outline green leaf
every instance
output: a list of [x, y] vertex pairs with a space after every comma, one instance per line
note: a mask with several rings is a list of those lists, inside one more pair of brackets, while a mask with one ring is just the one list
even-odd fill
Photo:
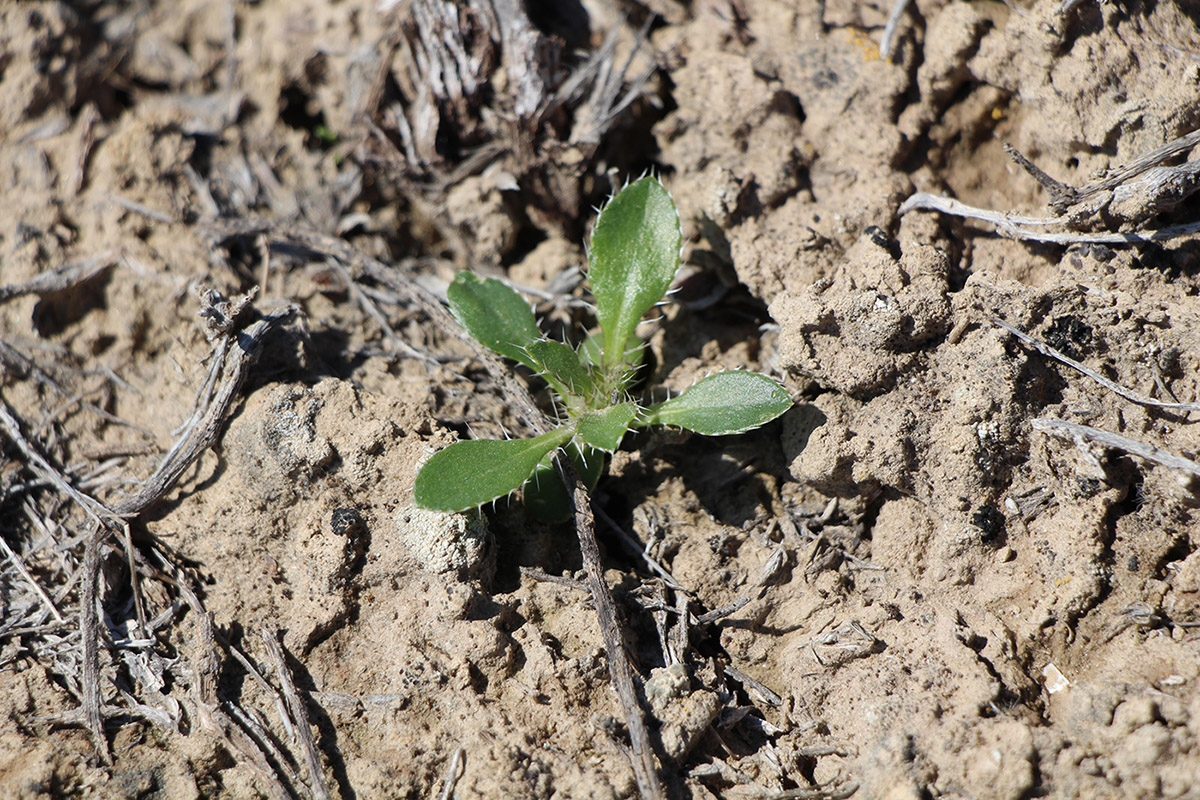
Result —
[[592, 331], [585, 339], [580, 346], [577, 352], [582, 363], [586, 366], [594, 365], [598, 366], [603, 356], [602, 341], [602, 335], [597, 331]]
[[601, 210], [592, 235], [588, 276], [597, 305], [597, 317], [603, 333], [604, 347], [602, 366], [610, 373], [616, 372], [626, 360], [630, 341], [642, 316], [664, 296], [677, 271], [682, 240], [679, 217], [671, 197], [657, 179], [647, 176], [625, 187]]
[[572, 436], [571, 428], [556, 429], [533, 439], [500, 441], [494, 440], [477, 440], [457, 442], [441, 450], [426, 462], [418, 474], [414, 489], [416, 503], [422, 507], [439, 511], [460, 511], [479, 506], [511, 493], [526, 481], [546, 455], [569, 441]]
[[475, 339], [496, 353], [537, 369], [525, 349], [540, 339], [541, 335], [530, 307], [520, 295], [501, 281], [491, 278], [482, 278], [470, 272], [460, 272], [448, 288], [447, 295], [453, 315]]
[[648, 414], [637, 425], [642, 426], [655, 424], [676, 426], [707, 435], [721, 435], [741, 433], [758, 427], [778, 417], [791, 407], [792, 401], [786, 389], [772, 379], [762, 374], [745, 371], [730, 371], [713, 375], [698, 382], [680, 395], [647, 409]]
[[629, 428], [637, 412], [637, 406], [632, 402], [624, 402], [600, 411], [588, 412], [581, 417], [577, 425], [577, 434], [580, 440], [594, 448], [607, 452], [614, 452], [619, 446], [622, 438]]
[[591, 389], [591, 378], [576, 352], [569, 345], [553, 340], [543, 340], [530, 344], [527, 348], [528, 355], [535, 362], [537, 371], [553, 383], [557, 383], [556, 388], [562, 393], [570, 393], [581, 396], [586, 395]]
[[[524, 502], [526, 507], [541, 520], [548, 522], [562, 522], [570, 516], [570, 504], [566, 488], [558, 473], [551, 454], [540, 464], [524, 488]], [[605, 453], [572, 440], [565, 448], [577, 472], [589, 491], [595, 488], [605, 466]]]

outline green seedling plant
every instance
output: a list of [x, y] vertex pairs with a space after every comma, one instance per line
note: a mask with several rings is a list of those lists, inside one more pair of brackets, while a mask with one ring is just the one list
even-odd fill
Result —
[[606, 455], [616, 451], [628, 430], [668, 425], [711, 436], [736, 434], [755, 429], [783, 414], [793, 404], [786, 389], [770, 377], [750, 371], [724, 371], [704, 378], [679, 395], [645, 407], [630, 396], [646, 344], [634, 332], [644, 315], [664, 298], [679, 267], [682, 238], [678, 213], [668, 192], [655, 177], [645, 177], [621, 189], [600, 211], [591, 236], [588, 271], [599, 329], [577, 348], [543, 336], [527, 301], [501, 281], [460, 272], [447, 291], [452, 314], [476, 340], [496, 353], [526, 366], [544, 379], [554, 396], [560, 425], [536, 438], [457, 441], [434, 454], [422, 467], [414, 484], [417, 505], [444, 512], [465, 511], [499, 499], [524, 486], [525, 505], [543, 520], [564, 519], [569, 508], [567, 491], [552, 461], [562, 449], [590, 492], [603, 472]]

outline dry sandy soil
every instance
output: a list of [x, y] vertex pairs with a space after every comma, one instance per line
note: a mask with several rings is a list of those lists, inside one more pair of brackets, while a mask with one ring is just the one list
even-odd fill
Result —
[[[889, 53], [879, 52], [890, 5], [876, 0], [635, 0], [415, 2], [157, 0], [0, 2], [0, 585], [0, 797], [611, 798], [636, 796], [625, 720], [614, 692], [572, 525], [537, 525], [512, 501], [477, 516], [429, 514], [412, 507], [413, 474], [424, 457], [452, 439], [524, 431], [506, 376], [448, 327], [436, 299], [459, 268], [506, 278], [528, 291], [549, 334], [573, 335], [590, 324], [579, 278], [592, 208], [628, 177], [655, 170], [678, 200], [688, 243], [682, 289], [650, 334], [655, 387], [682, 388], [712, 370], [745, 366], [778, 376], [798, 402], [781, 420], [738, 438], [631, 435], [594, 494], [601, 543], [669, 795], [690, 798], [1200, 798], [1200, 526], [1197, 521], [1200, 279], [1192, 138], [1126, 172], [1117, 170], [1200, 127], [1200, 8], [1194, 2], [920, 1], [901, 13]], [[954, 216], [947, 198], [1011, 217]], [[1006, 143], [1052, 178], [1019, 166]]]

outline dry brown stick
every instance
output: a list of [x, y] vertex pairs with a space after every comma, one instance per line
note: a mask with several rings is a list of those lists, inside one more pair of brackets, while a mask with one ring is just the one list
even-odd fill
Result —
[[176, 428], [169, 432], [176, 440], [164, 458], [170, 458], [186, 441], [182, 434], [194, 426], [199, 419], [203, 416], [209, 405], [225, 364], [225, 356], [231, 340], [227, 337], [219, 337], [213, 349], [207, 357], [208, 367], [204, 378], [193, 402], [192, 413]]
[[904, 13], [911, 4], [913, 0], [895, 0], [886, 22], [879, 46], [880, 57], [887, 61], [894, 61], [891, 57], [893, 52], [893, 41], [900, 21]]
[[643, 561], [647, 568], [659, 576], [674, 590], [688, 592], [665, 567], [660, 564], [628, 533], [609, 515], [600, 508], [595, 508], [595, 515], [613, 531], [630, 552]]
[[1200, 410], [1200, 403], [1184, 403], [1159, 401], [1134, 391], [1106, 378], [1095, 371], [1076, 361], [1036, 338], [997, 318], [991, 318], [991, 322], [1005, 330], [1036, 350], [1067, 365], [1080, 372], [1102, 386], [1124, 398], [1141, 405], [1177, 411], [1190, 412]]
[[135, 550], [133, 544], [131, 528], [128, 522], [123, 522], [122, 526], [124, 547], [130, 576], [131, 590], [133, 597], [139, 632], [142, 639], [149, 639], [150, 635], [147, 626], [147, 621], [135, 561]]
[[87, 169], [91, 154], [96, 141], [95, 128], [100, 119], [100, 115], [94, 103], [89, 101], [82, 108], [79, 115], [80, 139], [78, 154], [75, 165], [75, 172], [72, 179], [68, 196], [77, 196], [83, 188], [87, 179]]
[[118, 522], [115, 513], [97, 500], [69, 483], [60, 471], [51, 465], [22, 435], [19, 424], [4, 401], [0, 397], [0, 420], [34, 471], [76, 502], [93, 521], [93, 530], [86, 535], [84, 563], [79, 572], [81, 578], [79, 627], [82, 645], [81, 701], [84, 723], [90, 734], [101, 760], [107, 765], [113, 764], [104, 730], [100, 696], [99, 653], [100, 628], [97, 605], [97, 586], [99, 577], [100, 547], [110, 525]]
[[82, 704], [85, 725], [92, 737], [97, 752], [105, 765], [112, 766], [113, 762], [103, 725], [99, 684], [99, 625], [97, 605], [97, 594], [100, 566], [100, 550], [106, 529], [98, 520], [86, 542], [80, 594], [80, 627], [83, 649], [81, 686]]
[[690, 646], [690, 625], [693, 619], [689, 609], [690, 601], [686, 593], [677, 591], [675, 593], [677, 618], [672, 629], [671, 646], [668, 650], [669, 654], [673, 659], [666, 664], [685, 662]]
[[339, 261], [330, 258], [328, 263], [342, 279], [351, 298], [367, 316], [371, 317], [380, 327], [386, 340], [395, 348], [406, 356], [436, 365], [436, 360], [426, 353], [420, 352], [396, 333], [387, 318], [349, 273], [345, 266]]
[[1061, 213], [1068, 206], [1074, 202], [1071, 198], [1077, 192], [1073, 187], [1054, 178], [1044, 171], [1008, 142], [1004, 142], [1003, 149], [1012, 160], [1032, 177], [1050, 194], [1051, 200], [1050, 205]]
[[124, 519], [136, 516], [159, 499], [172, 488], [181, 475], [217, 438], [230, 408], [236, 400], [241, 387], [261, 351], [264, 339], [273, 329], [296, 314], [297, 307], [289, 305], [283, 309], [263, 318], [239, 332], [233, 331], [229, 335], [236, 338], [236, 345], [230, 348], [226, 358], [224, 380], [202, 417], [184, 432], [176, 446], [168, 454], [138, 493], [114, 507], [115, 513]]
[[1143, 244], [1166, 241], [1194, 234], [1200, 233], [1200, 223], [1195, 222], [1165, 227], [1157, 230], [1135, 233], [1100, 233], [1044, 232], [1029, 229], [1021, 226], [1047, 226], [1065, 224], [1069, 221], [1064, 218], [1029, 218], [970, 206], [952, 198], [924, 193], [915, 193], [903, 203], [898, 212], [901, 216], [913, 210], [933, 210], [948, 215], [981, 220], [995, 225], [1001, 234], [1016, 239], [1061, 245], [1080, 244]]
[[775, 692], [765, 685], [748, 675], [728, 664], [723, 667], [724, 673], [760, 695], [765, 703], [773, 707], [780, 707], [783, 702], [782, 698]]
[[154, 209], [142, 204], [114, 193], [108, 195], [109, 199], [126, 210], [144, 217], [151, 220], [165, 224], [172, 224], [178, 221], [169, 214]]
[[514, 371], [506, 367], [496, 355], [469, 336], [451, 315], [438, 298], [412, 281], [406, 279], [386, 264], [361, 254], [346, 242], [299, 225], [260, 220], [239, 220], [209, 227], [218, 240], [256, 233], [265, 233], [276, 240], [299, 245], [315, 253], [334, 258], [347, 266], [355, 279], [365, 276], [388, 288], [405, 302], [420, 310], [447, 335], [462, 341], [471, 349], [473, 357], [480, 361], [500, 385], [531, 433], [540, 434], [547, 430], [545, 418]]
[[116, 264], [117, 256], [110, 251], [96, 256], [68, 263], [42, 272], [25, 283], [0, 285], [0, 302], [26, 294], [43, 294], [65, 290], [74, 285], [87, 281]]
[[461, 776], [466, 754], [465, 748], [459, 747], [455, 751], [453, 756], [448, 766], [444, 780], [442, 789], [438, 796], [438, 800], [449, 800], [452, 796], [454, 788]]
[[1080, 439], [1123, 451], [1147, 461], [1186, 473], [1190, 476], [1188, 480], [1200, 479], [1200, 463], [1175, 455], [1153, 445], [1128, 438], [1121, 435], [1056, 418], [1033, 418], [1030, 422], [1035, 430], [1067, 438]]
[[[65, 398], [71, 398], [71, 392], [30, 359], [12, 346], [0, 339], [0, 374], [5, 370], [9, 370], [18, 377], [31, 376], [34, 381]], [[100, 408], [92, 403], [88, 402], [81, 405], [112, 424], [134, 429], [153, 437], [153, 433], [144, 427], [124, 420]]]
[[277, 634], [264, 627], [260, 634], [279, 679], [289, 712], [294, 722], [294, 730], [302, 749], [313, 795], [320, 800], [333, 800], [325, 781], [319, 752], [311, 732], [311, 726], [307, 711], [297, 691], [286, 663], [284, 653]]
[[[230, 753], [240, 754], [266, 784], [268, 794], [275, 800], [291, 800], [292, 796], [272, 766], [261, 746], [228, 714], [221, 708], [217, 690], [217, 674], [220, 663], [212, 616], [203, 606], [191, 588], [180, 578], [157, 570], [178, 588], [184, 600], [195, 615], [199, 628], [190, 659], [192, 663], [191, 690], [196, 707], [199, 728], [223, 743]], [[286, 765], [276, 756], [281, 768]]]
[[76, 502], [91, 519], [98, 524], [112, 524], [116, 522], [116, 517], [112, 511], [86, 493], [81, 491], [70, 483], [61, 472], [49, 463], [22, 434], [19, 423], [2, 396], [0, 396], [0, 422], [7, 431], [8, 435], [25, 457], [26, 461], [34, 472], [51, 483], [62, 493]]
[[258, 684], [267, 695], [271, 698], [289, 737], [294, 735], [285, 699], [275, 687], [268, 681], [257, 667], [243, 651], [236, 645], [231, 643], [220, 636], [216, 636], [217, 641], [221, 644]]
[[36, 581], [18, 555], [10, 547], [4, 538], [0, 536], [0, 547], [11, 561], [17, 571], [25, 581], [29, 583], [35, 593], [53, 616], [58, 623], [63, 623], [65, 620], [51, 599]]
[[650, 15], [641, 27], [623, 64], [619, 69], [613, 69], [618, 28], [614, 28], [604, 45], [588, 63], [594, 70], [592, 90], [586, 102], [575, 111], [576, 119], [569, 138], [570, 143], [595, 148], [620, 114], [641, 95], [649, 79], [658, 68], [657, 63], [652, 59], [647, 67], [629, 81], [629, 86], [622, 96], [621, 91], [625, 84], [625, 78], [635, 58], [646, 40], [655, 17]]
[[1200, 128], [1164, 144], [1137, 157], [1124, 166], [1117, 168], [1100, 180], [1091, 182], [1077, 189], [1067, 187], [1071, 191], [1061, 199], [1061, 208], [1056, 206], [1056, 210], [1062, 211], [1068, 206], [1101, 192], [1113, 189], [1132, 178], [1177, 155], [1184, 153], [1200, 143]]
[[633, 670], [624, 647], [622, 630], [611, 593], [605, 579], [594, 529], [594, 521], [588, 492], [568, 459], [559, 458], [559, 468], [568, 484], [574, 486], [571, 498], [578, 537], [595, 609], [608, 658], [610, 676], [624, 712], [632, 746], [632, 764], [642, 800], [663, 800], [665, 794], [659, 775], [643, 709], [638, 699]]
[[[1137, 218], [1147, 219], [1179, 203], [1196, 190], [1200, 161], [1192, 161], [1176, 167], [1160, 167], [1156, 165], [1196, 144], [1196, 138], [1183, 137], [1142, 156], [1104, 179], [1090, 183], [1078, 189], [1051, 177], [1011, 145], [1006, 143], [1003, 148], [1011, 158], [1050, 193], [1050, 206], [1060, 214], [1065, 213], [1070, 207], [1095, 195], [1109, 191], [1113, 192], [1113, 201], [1138, 198], [1144, 207]], [[1140, 175], [1144, 175], [1136, 181], [1129, 182]], [[1199, 131], [1188, 136], [1194, 137]]]
[[769, 795], [764, 800], [846, 800], [858, 792], [859, 786], [858, 782], [853, 782], [830, 788], [822, 787], [793, 789]]
[[696, 623], [701, 625], [710, 623], [736, 612], [752, 601], [749, 597], [741, 597], [732, 603], [716, 608], [697, 617]]

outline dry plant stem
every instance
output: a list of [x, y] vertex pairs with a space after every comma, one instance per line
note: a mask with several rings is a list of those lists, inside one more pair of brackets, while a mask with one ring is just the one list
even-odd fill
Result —
[[[190, 685], [201, 729], [219, 739], [231, 753], [242, 753], [269, 785], [271, 797], [292, 797], [278, 775], [282, 774], [293, 786], [303, 785], [270, 737], [265, 735], [260, 725], [247, 715], [234, 702], [229, 704], [233, 717], [219, 707], [220, 700], [217, 694], [217, 672], [220, 666], [219, 649], [212, 618], [188, 584], [160, 552], [154, 550], [156, 558], [173, 571], [168, 572], [146, 562], [139, 553], [138, 562], [142, 572], [177, 587], [183, 600], [196, 617], [200, 630], [191, 654], [192, 670]], [[283, 701], [275, 689], [239, 651], [222, 641], [224, 645], [267, 692], [275, 698], [277, 708], [283, 708]], [[278, 773], [272, 768], [271, 757], [278, 768]]]
[[[1063, 202], [1064, 198], [1068, 198], [1075, 190], [1069, 185], [1059, 181], [1042, 170], [1008, 142], [1002, 146], [1007, 155], [1047, 190], [1052, 199], [1051, 205], [1061, 213], [1071, 202]], [[1063, 204], [1061, 208], [1057, 208], [1059, 204]]]
[[15, 569], [30, 586], [58, 623], [65, 623], [64, 618], [58, 610], [52, 600], [36, 581], [18, 555], [10, 547], [4, 538], [0, 536], [0, 547], [13, 564]]
[[1141, 405], [1177, 411], [1190, 412], [1200, 410], [1200, 403], [1163, 402], [1146, 396], [1124, 387], [1106, 378], [1095, 371], [1076, 361], [1036, 338], [999, 319], [991, 318], [992, 323], [1004, 329], [1034, 349], [1075, 369], [1111, 391], [1128, 400]]
[[[17, 377], [22, 378], [28, 375], [36, 382], [65, 398], [72, 398], [72, 393], [26, 356], [10, 345], [0, 339], [0, 371], [9, 370]], [[137, 430], [152, 438], [154, 433], [143, 427], [119, 418], [88, 401], [81, 405], [112, 424]]]
[[136, 495], [116, 505], [113, 510], [119, 517], [126, 518], [135, 517], [155, 502], [174, 486], [182, 473], [216, 440], [225, 419], [262, 348], [263, 341], [268, 333], [298, 312], [295, 306], [290, 306], [265, 317], [241, 331], [232, 331], [229, 335], [235, 342], [226, 355], [224, 380], [202, 416], [185, 431], [178, 442]]
[[333, 800], [325, 781], [319, 752], [311, 734], [311, 726], [304, 704], [297, 691], [286, 663], [283, 650], [276, 634], [264, 627], [260, 632], [269, 656], [278, 676], [294, 725], [295, 734], [299, 740], [303, 750], [305, 767], [308, 773], [313, 795], [319, 800]]
[[1200, 478], [1200, 463], [1175, 455], [1153, 445], [1134, 440], [1117, 434], [1056, 418], [1035, 418], [1029, 421], [1035, 430], [1067, 438], [1089, 441], [1128, 453], [1144, 460], [1186, 473], [1192, 481]]
[[100, 700], [98, 651], [99, 643], [99, 625], [97, 605], [97, 589], [100, 565], [100, 549], [105, 528], [98, 521], [93, 531], [87, 538], [84, 556], [83, 573], [80, 595], [80, 625], [83, 651], [81, 687], [83, 712], [85, 724], [93, 739], [94, 745], [102, 761], [108, 766], [112, 766], [113, 762], [104, 731]]
[[111, 252], [106, 252], [96, 256], [65, 264], [59, 267], [44, 271], [25, 283], [0, 285], [0, 302], [26, 294], [42, 294], [66, 290], [76, 284], [87, 281], [116, 264], [118, 258]]
[[274, 240], [298, 245], [316, 253], [335, 259], [347, 267], [356, 280], [366, 277], [386, 287], [411, 306], [419, 309], [446, 334], [462, 341], [471, 349], [472, 355], [486, 367], [489, 373], [500, 385], [531, 433], [540, 434], [547, 430], [544, 416], [513, 371], [507, 368], [498, 357], [470, 337], [446, 309], [439, 299], [418, 285], [398, 275], [393, 267], [359, 253], [343, 240], [327, 236], [303, 226], [265, 221], [246, 220], [209, 226], [218, 241], [233, 237], [264, 233]]
[[1200, 128], [1139, 156], [1124, 166], [1112, 171], [1103, 179], [1086, 184], [1082, 187], [1076, 188], [1061, 184], [1060, 196], [1052, 197], [1052, 206], [1060, 213], [1069, 206], [1102, 192], [1114, 189], [1128, 180], [1149, 170], [1169, 159], [1186, 152], [1200, 143]]
[[124, 547], [130, 576], [131, 587], [138, 624], [139, 635], [144, 640], [149, 640], [150, 634], [147, 625], [146, 615], [139, 584], [138, 573], [135, 562], [135, 550], [132, 539], [132, 533], [128, 522], [124, 522], [122, 526]]
[[1056, 233], [1035, 231], [1021, 226], [1046, 226], [1066, 224], [1066, 218], [1029, 218], [970, 206], [952, 198], [924, 193], [916, 193], [908, 198], [897, 212], [902, 215], [914, 210], [932, 210], [952, 216], [982, 220], [995, 225], [999, 233], [1014, 239], [1064, 245], [1077, 244], [1142, 244], [1167, 241], [1200, 232], [1200, 223], [1186, 223], [1143, 233]]
[[292, 795], [283, 784], [259, 744], [221, 708], [217, 690], [217, 675], [220, 665], [220, 660], [211, 613], [204, 609], [196, 595], [184, 581], [171, 576], [171, 579], [196, 617], [200, 630], [192, 646], [192, 666], [191, 689], [196, 707], [199, 728], [222, 742], [230, 753], [241, 755], [264, 782], [269, 795], [275, 800], [291, 800]]
[[465, 759], [465, 748], [459, 747], [455, 751], [453, 756], [447, 768], [446, 775], [443, 782], [442, 790], [438, 796], [439, 800], [451, 800], [454, 788], [461, 776]]
[[[368, 295], [350, 275], [348, 270], [338, 261], [330, 259], [328, 263], [340, 277], [347, 288], [352, 300], [370, 317], [380, 326], [386, 340], [398, 351], [407, 357], [417, 359], [436, 364], [436, 360], [427, 354], [419, 352], [395, 332], [387, 318], [378, 308]], [[264, 248], [268, 253], [270, 248]]]
[[775, 692], [760, 682], [730, 665], [724, 665], [724, 674], [738, 681], [748, 688], [752, 689], [761, 696], [766, 704], [776, 708], [781, 706], [783, 702], [782, 698]]
[[70, 484], [60, 471], [51, 465], [26, 439], [21, 431], [19, 423], [4, 400], [0, 396], [0, 421], [35, 473], [52, 484], [62, 493], [76, 502], [89, 517], [97, 524], [115, 524], [118, 520], [115, 514], [98, 501]]
[[665, 793], [657, 771], [655, 757], [646, 725], [644, 712], [639, 702], [631, 666], [624, 648], [622, 632], [611, 593], [605, 580], [595, 535], [590, 499], [586, 489], [568, 460], [559, 458], [559, 469], [574, 487], [571, 497], [583, 561], [608, 658], [610, 676], [624, 712], [632, 746], [632, 764], [641, 796], [645, 800], [663, 800]]
[[860, 786], [856, 781], [848, 784], [829, 789], [821, 787], [789, 790], [770, 795], [765, 800], [845, 800], [855, 794]]
[[752, 601], [749, 597], [742, 597], [737, 600], [727, 605], [719, 607], [697, 617], [696, 622], [699, 625], [708, 624], [736, 612]]
[[895, 0], [884, 28], [879, 47], [880, 57], [885, 60], [891, 61], [893, 42], [898, 25], [908, 7], [912, 4], [912, 0]]
[[631, 535], [626, 532], [605, 512], [599, 508], [595, 508], [595, 513], [617, 536], [630, 552], [643, 561], [647, 568], [659, 576], [672, 588], [678, 591], [687, 591], [673, 576], [669, 571], [649, 555], [646, 551]]

